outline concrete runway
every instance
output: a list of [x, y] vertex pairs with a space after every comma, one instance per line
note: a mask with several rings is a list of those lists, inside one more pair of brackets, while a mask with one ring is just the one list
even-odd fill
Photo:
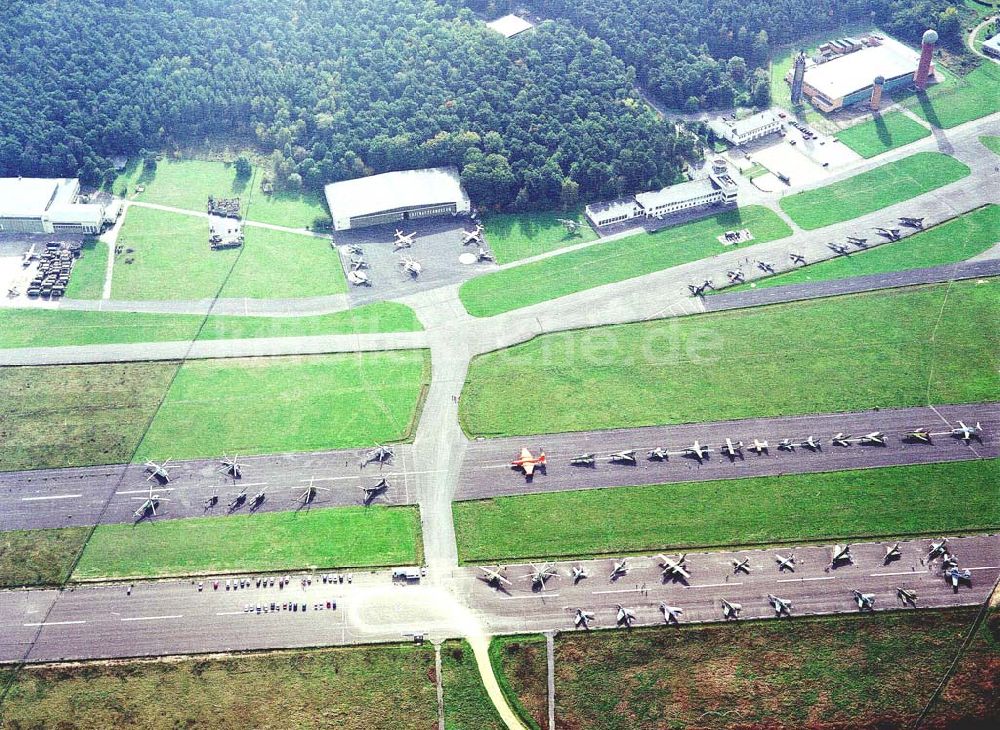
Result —
[[[571, 631], [577, 607], [594, 614], [591, 628], [615, 628], [618, 603], [635, 612], [635, 625], [663, 624], [660, 601], [683, 609], [682, 623], [722, 621], [721, 599], [743, 604], [740, 619], [775, 618], [766, 597], [769, 592], [792, 602], [792, 616], [858, 612], [852, 590], [876, 594], [875, 611], [904, 608], [895, 595], [898, 586], [916, 592], [919, 609], [975, 604], [985, 600], [1000, 572], [1000, 536], [952, 537], [947, 544], [962, 569], [972, 570], [972, 583], [954, 590], [943, 574], [939, 560], [925, 565], [930, 540], [901, 542], [901, 559], [884, 564], [886, 543], [852, 544], [853, 561], [828, 570], [832, 546], [688, 554], [686, 565], [691, 577], [686, 582], [662, 580], [656, 557], [629, 558], [629, 573], [611, 581], [611, 559], [553, 564], [560, 577], [550, 578], [544, 590], [532, 589], [528, 566], [511, 565], [504, 572], [514, 585], [501, 592], [481, 581], [478, 567], [457, 568], [422, 584], [394, 585], [387, 570], [354, 574], [352, 583], [324, 584], [317, 574], [305, 588], [298, 573], [288, 587], [255, 587], [226, 592], [224, 579], [217, 590], [207, 578], [202, 591], [191, 581], [138, 582], [129, 592], [126, 584], [79, 586], [72, 590], [0, 591], [0, 661], [26, 660], [36, 662], [401, 641], [416, 633], [434, 640], [467, 635], [479, 624], [489, 633]], [[270, 610], [271, 600], [279, 604], [291, 601], [308, 606], [308, 611]], [[775, 555], [795, 557], [794, 571], [779, 571]], [[750, 557], [750, 573], [735, 572], [730, 560]], [[574, 584], [569, 574], [573, 565], [582, 565], [589, 576]], [[268, 613], [256, 614], [256, 604], [267, 605]], [[336, 600], [337, 610], [326, 609], [326, 602]]]
[[[495, 439], [472, 442], [467, 449], [454, 499], [465, 500], [531, 493], [840, 470], [996, 457], [1000, 456], [1000, 403], [989, 403], [801, 416]], [[935, 437], [932, 444], [905, 442], [901, 437], [908, 431], [922, 426], [939, 433], [957, 425], [958, 420], [983, 425], [982, 441], [965, 442], [947, 435]], [[543, 448], [548, 461], [546, 471], [529, 480], [508, 465], [525, 445], [536, 455]], [[839, 432], [858, 436], [878, 430], [887, 435], [886, 446], [852, 444], [849, 448], [830, 444], [830, 437]], [[799, 446], [792, 451], [779, 450], [778, 443], [786, 437], [798, 442], [811, 435], [822, 442], [821, 452]], [[682, 453], [696, 439], [713, 450], [702, 463]], [[719, 450], [727, 438], [744, 443], [743, 456], [731, 460]], [[636, 465], [608, 463], [611, 452], [636, 449]], [[587, 452], [597, 455], [595, 466], [570, 466], [569, 458]], [[670, 456], [665, 462], [647, 459], [647, 451], [659, 447], [667, 448]], [[769, 443], [768, 453], [759, 456], [748, 448], [755, 438]]]
[[[242, 488], [246, 490], [248, 502], [232, 513], [246, 514], [252, 497], [263, 488], [266, 496], [257, 512], [285, 511], [303, 508], [302, 495], [312, 477], [318, 492], [310, 508], [361, 505], [364, 496], [360, 487], [372, 485], [385, 475], [391, 487], [373, 501], [377, 504], [416, 504], [417, 498], [413, 482], [412, 447], [408, 444], [394, 445], [395, 459], [381, 468], [374, 462], [363, 469], [358, 465], [369, 449], [295, 453], [239, 457], [243, 477], [238, 480], [220, 472], [219, 460], [198, 460], [169, 462], [170, 483], [164, 484], [147, 480], [149, 475], [141, 464], [0, 473], [0, 530], [52, 528], [95, 524], [101, 515], [101, 523], [134, 523], [133, 512], [142, 505], [151, 483], [155, 493], [170, 500], [160, 503], [158, 519], [227, 515], [229, 503]], [[218, 505], [207, 509], [205, 501], [217, 493]]]

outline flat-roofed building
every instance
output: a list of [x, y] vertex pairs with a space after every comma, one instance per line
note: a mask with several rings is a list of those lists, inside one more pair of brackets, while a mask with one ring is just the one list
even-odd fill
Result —
[[597, 227], [604, 226], [633, 219], [642, 215], [642, 210], [634, 196], [610, 201], [591, 204], [586, 206], [585, 214], [592, 224]]
[[513, 14], [509, 14], [487, 23], [487, 26], [507, 38], [510, 38], [534, 27], [532, 23], [521, 17]]
[[392, 172], [333, 183], [325, 186], [325, 194], [333, 222], [334, 231], [340, 231], [433, 216], [467, 214], [471, 211], [470, 199], [462, 187], [457, 169], [453, 167], [423, 169]]
[[76, 179], [22, 178], [0, 178], [0, 231], [24, 233], [53, 233], [57, 232], [91, 234], [98, 234], [109, 220], [106, 206], [98, 203], [85, 203], [80, 201], [80, 182]]
[[1000, 32], [990, 38], [983, 42], [982, 51], [986, 54], [1000, 59]]
[[741, 119], [734, 120], [721, 117], [713, 121], [709, 122], [709, 126], [716, 135], [735, 145], [741, 145], [777, 132], [781, 129], [781, 121], [774, 112], [766, 110]]

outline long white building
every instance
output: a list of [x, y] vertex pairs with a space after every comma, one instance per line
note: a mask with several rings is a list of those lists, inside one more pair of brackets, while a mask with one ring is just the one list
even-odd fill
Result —
[[709, 122], [709, 126], [716, 135], [735, 145], [742, 145], [781, 130], [781, 122], [774, 112], [766, 110], [736, 121], [721, 117], [716, 120]]
[[444, 167], [392, 172], [333, 183], [324, 188], [335, 231], [339, 231], [432, 216], [467, 214], [471, 211], [470, 199], [462, 187], [457, 169], [453, 167]]
[[0, 232], [39, 233], [67, 232], [71, 233], [98, 234], [109, 220], [107, 208], [101, 204], [80, 202], [80, 182], [75, 179], [20, 178], [0, 178]]

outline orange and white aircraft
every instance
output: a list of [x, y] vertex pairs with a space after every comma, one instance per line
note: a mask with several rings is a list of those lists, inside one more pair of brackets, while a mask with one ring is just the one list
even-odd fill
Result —
[[527, 447], [523, 447], [518, 458], [512, 461], [510, 465], [514, 468], [520, 468], [524, 473], [526, 477], [532, 477], [536, 466], [540, 466], [544, 467], [546, 463], [546, 455], [542, 450], [536, 458]]

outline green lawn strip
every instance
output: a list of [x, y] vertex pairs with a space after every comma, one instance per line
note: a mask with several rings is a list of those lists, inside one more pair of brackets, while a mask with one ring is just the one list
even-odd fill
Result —
[[107, 244], [91, 237], [84, 241], [81, 257], [74, 266], [66, 292], [66, 297], [70, 299], [98, 299], [102, 297], [109, 251]]
[[[740, 622], [739, 626], [728, 624], [642, 629], [625, 632], [560, 633], [556, 638], [556, 726], [608, 730], [657, 730], [676, 727], [727, 728], [732, 726], [786, 728], [825, 727], [910, 727], [948, 668], [975, 614], [975, 607], [954, 610], [883, 613], [871, 615]], [[902, 671], [900, 667], [920, 667], [918, 672]]]
[[[9, 348], [189, 340], [194, 336], [205, 317], [198, 315], [138, 313], [129, 312], [34, 309], [2, 309], [0, 313], [0, 348]], [[200, 340], [391, 332], [418, 331], [422, 328], [412, 309], [396, 302], [380, 302], [331, 314], [297, 317], [229, 316], [210, 316], [199, 336]]]
[[930, 135], [931, 131], [901, 112], [894, 111], [884, 115], [878, 115], [866, 122], [848, 128], [839, 132], [835, 135], [841, 142], [865, 158], [870, 158], [892, 149], [909, 144]]
[[1000, 136], [994, 136], [984, 135], [979, 138], [982, 144], [995, 154], [1000, 155]]
[[996, 92], [1000, 84], [1000, 66], [989, 60], [983, 60], [980, 66], [963, 77], [957, 77], [956, 83], [931, 86], [925, 94], [915, 94], [905, 102], [907, 107], [934, 126], [945, 129], [1000, 111], [1000, 93]]
[[545, 637], [537, 635], [521, 635], [517, 636], [497, 636], [492, 639], [489, 648], [490, 662], [499, 685], [510, 706], [526, 726], [532, 730], [539, 730], [548, 725], [548, 715], [547, 654]]
[[345, 448], [404, 440], [410, 435], [422, 393], [429, 380], [430, 365], [428, 351], [395, 351], [301, 356], [189, 361], [182, 367], [134, 458], [138, 463], [150, 458], [199, 458], [230, 452], [253, 454]]
[[27, 586], [49, 586], [62, 584], [66, 579], [76, 556], [82, 548], [89, 531], [87, 527], [70, 527], [66, 528], [39, 530], [20, 530], [0, 532], [0, 588]]
[[477, 357], [472, 362], [459, 407], [462, 426], [471, 435], [506, 436], [817, 413], [995, 400], [1000, 392], [998, 326], [1000, 307], [996, 279], [986, 283], [966, 282], [873, 292], [842, 297], [546, 335], [516, 346]]
[[[177, 576], [243, 570], [257, 572], [281, 570], [385, 566], [422, 563], [419, 514], [414, 507], [344, 507], [193, 518], [145, 521], [140, 523], [99, 525], [87, 545], [72, 579], [79, 580]], [[289, 489], [288, 495], [272, 494], [269, 499], [290, 501], [292, 493]]]
[[805, 191], [782, 198], [779, 205], [803, 229], [810, 230], [852, 219], [912, 198], [963, 178], [970, 173], [970, 168], [954, 158], [937, 152], [920, 152], [867, 171], [850, 178], [819, 188]]
[[996, 681], [1000, 673], [1000, 610], [994, 604], [979, 627], [942, 692], [930, 709], [925, 727], [934, 728], [968, 728], [985, 727], [984, 720], [988, 718], [995, 720], [1000, 716], [1000, 698], [996, 690]]
[[483, 685], [472, 649], [465, 640], [450, 640], [443, 643], [441, 650], [442, 677], [445, 723], [446, 730], [504, 730], [505, 726], [498, 714]]
[[178, 366], [176, 362], [76, 365], [0, 368], [0, 471], [121, 463], [130, 459], [143, 430], [155, 411]]
[[719, 243], [716, 237], [728, 230], [748, 228], [754, 236], [754, 244], [789, 236], [792, 231], [775, 213], [761, 206], [748, 206], [649, 234], [642, 233], [611, 241], [596, 243], [585, 248], [474, 278], [464, 283], [460, 290], [461, 300], [470, 314], [480, 317], [490, 316], [599, 286], [640, 276], [691, 261], [718, 254], [730, 249]]
[[[241, 203], [246, 205], [251, 187], [249, 179], [238, 180], [234, 164], [215, 161], [186, 159], [182, 160], [166, 159], [159, 162], [154, 171], [148, 172], [140, 161], [133, 161], [113, 184], [112, 191], [118, 196], [126, 185], [129, 199], [149, 203], [201, 212], [207, 211], [207, 197], [241, 197]], [[136, 192], [136, 185], [144, 186], [144, 192]]]
[[871, 249], [857, 251], [848, 256], [837, 257], [756, 281], [754, 288], [748, 284], [722, 289], [718, 293], [724, 293], [791, 284], [840, 279], [872, 274], [894, 272], [949, 264], [969, 259], [989, 249], [1000, 240], [1000, 206], [991, 204], [896, 242], [885, 243]]
[[323, 194], [317, 191], [276, 191], [270, 194], [265, 194], [259, 189], [264, 173], [259, 167], [254, 170], [252, 201], [245, 213], [247, 220], [260, 222], [292, 228], [310, 228], [321, 218], [328, 227], [330, 219]]
[[[509, 214], [490, 214], [484, 217], [485, 235], [499, 264], [507, 263], [561, 248], [597, 239], [597, 235], [585, 219], [580, 209], [567, 212], [536, 212]], [[581, 223], [577, 234], [569, 234], [559, 219], [570, 219]]]
[[[437, 723], [436, 687], [433, 680], [434, 652], [430, 646], [390, 645], [279, 652], [222, 657], [196, 657], [163, 661], [97, 662], [80, 664], [28, 665], [20, 670], [2, 706], [4, 728], [217, 728], [223, 726], [266, 729], [309, 728], [336, 728], [340, 730], [367, 730], [374, 729], [427, 730]], [[256, 617], [233, 617], [246, 623], [249, 632]]]
[[[991, 530], [1000, 525], [1000, 461], [988, 460], [805, 474], [536, 494], [455, 503], [453, 508], [460, 558], [467, 562], [639, 553], [669, 549], [781, 543], [875, 536], [897, 536], [937, 532]], [[560, 515], [574, 515], [570, 521]]]

